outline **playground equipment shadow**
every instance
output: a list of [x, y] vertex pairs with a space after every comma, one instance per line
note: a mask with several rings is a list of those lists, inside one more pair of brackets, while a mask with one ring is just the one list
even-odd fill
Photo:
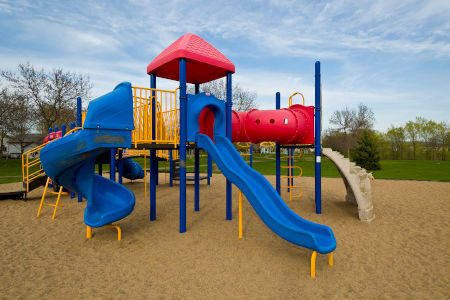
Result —
[[[31, 192], [28, 201], [6, 200], [0, 201], [0, 246], [2, 250], [2, 271], [0, 275], [0, 289], [7, 298], [66, 298], [70, 299], [129, 298], [247, 299], [252, 298], [292, 299], [397, 298], [439, 299], [448, 297], [449, 275], [448, 263], [450, 238], [448, 227], [450, 183], [442, 182], [374, 181], [372, 189], [376, 218], [371, 224], [361, 223], [357, 217], [357, 208], [344, 201], [345, 188], [341, 178], [323, 178], [323, 215], [315, 215], [313, 200], [314, 178], [303, 178], [304, 196], [287, 204], [303, 218], [332, 227], [338, 243], [333, 267], [328, 267], [326, 255], [318, 255], [315, 280], [309, 277], [310, 250], [292, 245], [272, 233], [261, 221], [248, 203], [244, 201], [244, 238], [238, 241], [237, 192], [234, 188], [233, 221], [225, 221], [225, 178], [214, 174], [211, 187], [201, 182], [201, 211], [193, 212], [193, 186], [188, 186], [188, 231], [184, 234], [178, 234], [178, 188], [169, 188], [161, 175], [158, 190], [157, 222], [148, 222], [149, 203], [144, 198], [142, 181], [127, 182], [126, 186], [136, 194], [136, 209], [130, 216], [118, 222], [123, 231], [122, 241], [117, 241], [115, 231], [110, 228], [95, 229], [92, 240], [85, 239], [85, 226], [82, 221], [85, 204], [65, 196], [61, 202], [65, 207], [59, 208], [55, 220], [51, 220], [52, 208], [44, 209], [40, 218], [36, 216], [42, 189]], [[269, 176], [269, 180], [274, 183], [275, 177]]]

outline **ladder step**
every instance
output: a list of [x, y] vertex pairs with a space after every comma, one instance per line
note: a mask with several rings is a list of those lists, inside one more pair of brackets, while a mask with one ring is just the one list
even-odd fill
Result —
[[64, 205], [60, 204], [58, 206], [55, 204], [48, 204], [44, 203], [41, 205], [55, 207], [55, 206], [60, 207], [64, 207]]

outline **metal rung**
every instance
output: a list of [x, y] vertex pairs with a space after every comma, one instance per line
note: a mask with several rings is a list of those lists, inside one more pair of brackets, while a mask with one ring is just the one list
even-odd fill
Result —
[[[55, 207], [57, 205], [55, 204], [51, 204], [43, 203], [42, 205]], [[64, 207], [64, 205], [60, 204], [62, 205], [58, 205], [58, 207]]]

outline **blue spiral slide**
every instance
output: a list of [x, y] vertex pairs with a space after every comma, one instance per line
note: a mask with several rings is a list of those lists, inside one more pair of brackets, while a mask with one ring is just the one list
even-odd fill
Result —
[[134, 128], [131, 84], [126, 82], [118, 85], [113, 91], [90, 102], [83, 129], [77, 132], [63, 137], [50, 143], [41, 150], [40, 157], [44, 171], [51, 178], [64, 187], [83, 196], [87, 201], [84, 217], [84, 222], [91, 227], [100, 227], [119, 220], [127, 216], [133, 211], [135, 204], [135, 197], [133, 193], [122, 185], [95, 174], [95, 157], [113, 148], [131, 148], [131, 132]]

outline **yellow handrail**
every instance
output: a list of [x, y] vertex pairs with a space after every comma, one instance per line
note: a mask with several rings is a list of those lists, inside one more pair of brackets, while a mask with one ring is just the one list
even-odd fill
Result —
[[[29, 182], [45, 174], [44, 170], [40, 166], [38, 170], [31, 171], [32, 168], [39, 165], [41, 161], [39, 157], [32, 157], [33, 155], [37, 155], [45, 146], [55, 140], [61, 137], [57, 137], [52, 140], [42, 144], [36, 147], [24, 152], [22, 155], [22, 170], [23, 180], [26, 184], [26, 191], [29, 192]], [[76, 127], [67, 132], [66, 135], [70, 134], [78, 130], [83, 129], [80, 127]]]
[[301, 96], [303, 100], [302, 106], [303, 105], [304, 107], [305, 101], [303, 94], [299, 92], [296, 92], [292, 94], [289, 98], [289, 106], [290, 108], [293, 104], [293, 97], [296, 95], [301, 95]]

